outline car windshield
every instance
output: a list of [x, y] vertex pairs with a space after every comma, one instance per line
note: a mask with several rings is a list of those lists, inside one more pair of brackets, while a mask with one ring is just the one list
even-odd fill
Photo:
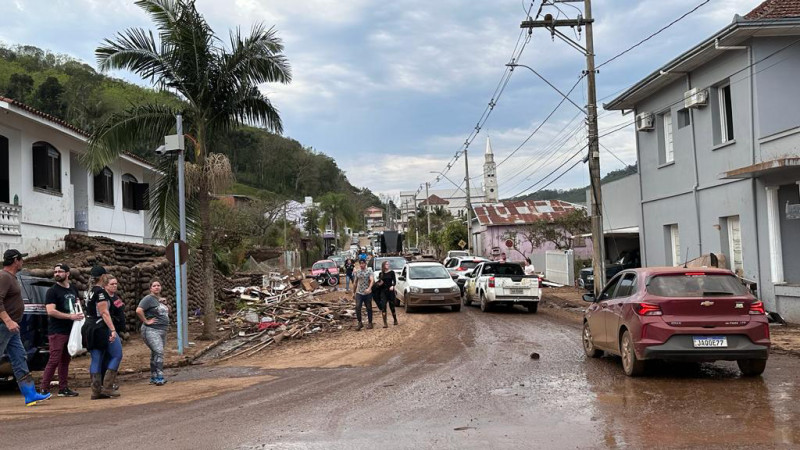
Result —
[[489, 264], [485, 265], [482, 272], [485, 276], [487, 274], [496, 275], [524, 275], [524, 271], [520, 265], [515, 263], [504, 263], [502, 264]]
[[407, 262], [405, 258], [399, 257], [394, 257], [392, 258], [382, 258], [377, 260], [376, 270], [380, 270], [384, 262], [389, 261], [389, 266], [391, 270], [400, 270], [404, 267]]
[[336, 263], [332, 261], [320, 261], [322, 262], [317, 262], [313, 264], [312, 269], [319, 269], [332, 268], [336, 267]]
[[745, 287], [734, 275], [712, 274], [689, 274], [685, 275], [672, 275], [656, 276], [651, 279], [646, 287], [649, 294], [665, 297], [697, 297], [720, 296], [738, 296], [748, 293]]
[[462, 261], [459, 266], [465, 269], [472, 269], [478, 265], [481, 261], [472, 261], [466, 260], [468, 261]]
[[410, 269], [410, 275], [411, 279], [419, 280], [424, 279], [449, 279], [451, 278], [448, 272], [444, 268], [443, 266], [419, 266], [415, 267], [411, 266]]

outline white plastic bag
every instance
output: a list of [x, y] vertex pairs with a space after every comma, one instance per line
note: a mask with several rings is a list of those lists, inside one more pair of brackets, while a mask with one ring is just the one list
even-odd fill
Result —
[[[73, 321], [73, 325], [70, 334], [67, 347], [68, 351], [71, 356], [77, 356], [86, 353], [87, 351], [82, 344], [82, 327], [86, 319], [80, 319], [82, 320]], [[77, 313], [82, 314], [83, 312], [80, 302], [76, 302]]]

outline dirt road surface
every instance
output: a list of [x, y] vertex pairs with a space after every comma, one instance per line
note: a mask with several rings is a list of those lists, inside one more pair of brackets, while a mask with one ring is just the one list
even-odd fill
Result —
[[89, 402], [86, 388], [79, 400], [56, 398], [39, 407], [23, 408], [16, 393], [0, 392], [0, 448], [244, 448], [248, 449], [459, 448], [788, 448], [800, 446], [800, 391], [798, 387], [800, 359], [793, 355], [773, 354], [763, 378], [742, 379], [733, 363], [690, 365], [657, 365], [646, 378], [625, 378], [618, 358], [586, 359], [581, 351], [579, 325], [551, 308], [532, 316], [519, 309], [483, 313], [471, 307], [457, 314], [438, 309], [400, 317], [401, 326], [357, 332], [345, 331], [329, 339], [289, 344], [245, 360], [169, 370], [171, 383], [158, 388], [134, 381], [124, 385], [122, 399]]

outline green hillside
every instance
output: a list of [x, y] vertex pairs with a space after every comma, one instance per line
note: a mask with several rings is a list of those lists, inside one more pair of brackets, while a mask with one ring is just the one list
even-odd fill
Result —
[[[556, 199], [573, 203], [586, 204], [586, 190], [588, 186], [565, 190], [545, 189], [529, 195], [517, 197], [513, 200], [552, 200]], [[637, 173], [637, 165], [631, 165], [624, 168], [609, 172], [602, 178], [601, 182], [605, 183], [614, 181], [628, 176]]]

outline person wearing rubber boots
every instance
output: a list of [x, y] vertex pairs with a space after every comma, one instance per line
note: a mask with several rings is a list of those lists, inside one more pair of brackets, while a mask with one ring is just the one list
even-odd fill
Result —
[[3, 267], [0, 271], [0, 355], [7, 352], [16, 379], [27, 406], [32, 406], [51, 397], [50, 393], [40, 394], [36, 390], [33, 378], [28, 368], [26, 352], [21, 339], [19, 323], [23, 318], [24, 306], [19, 283], [16, 276], [23, 266], [23, 258], [28, 256], [15, 249], [9, 249], [4, 252], [3, 259]]
[[366, 259], [359, 260], [359, 270], [354, 273], [355, 279], [353, 289], [356, 305], [356, 314], [358, 322], [356, 331], [363, 329], [362, 314], [362, 305], [366, 308], [368, 321], [366, 328], [373, 329], [372, 318], [372, 302], [373, 274], [372, 270], [367, 267]]

